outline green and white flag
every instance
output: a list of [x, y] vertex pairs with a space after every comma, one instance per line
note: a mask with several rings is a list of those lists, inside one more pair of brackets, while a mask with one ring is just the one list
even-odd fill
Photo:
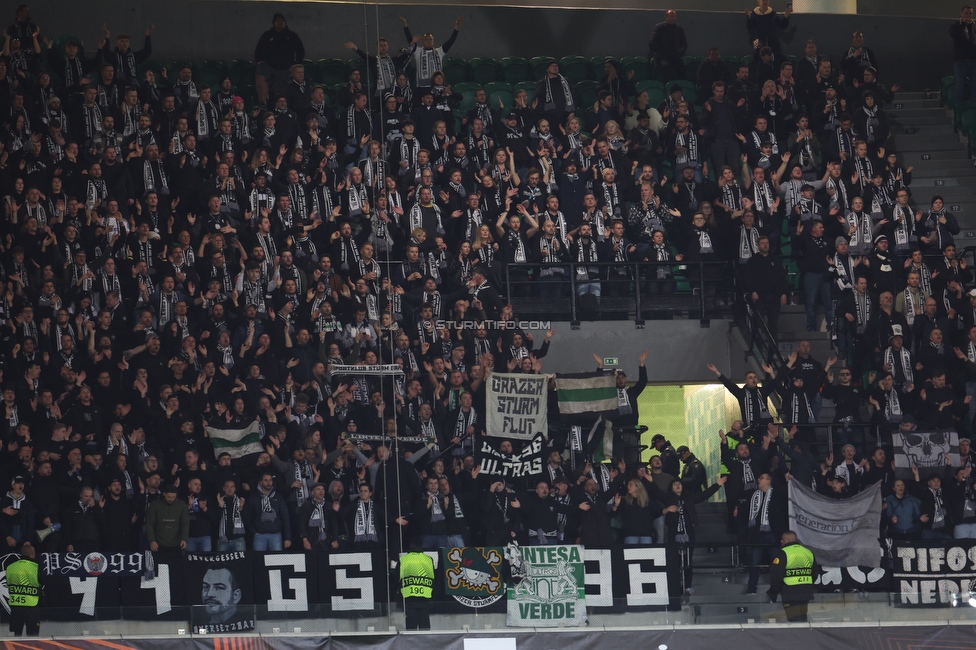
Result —
[[244, 428], [218, 428], [212, 423], [208, 423], [207, 430], [217, 456], [226, 451], [234, 461], [251, 454], [259, 454], [264, 450], [261, 444], [262, 435], [260, 421], [254, 421]]
[[618, 408], [618, 395], [616, 385], [616, 379], [613, 374], [599, 373], [580, 373], [576, 374], [556, 374], [556, 384], [559, 410], [561, 415], [614, 413]]
[[517, 627], [550, 627], [583, 625], [587, 622], [585, 591], [584, 565], [582, 557], [582, 547], [574, 545], [519, 547], [525, 564], [525, 576], [519, 583], [508, 586], [507, 597], [507, 625]]

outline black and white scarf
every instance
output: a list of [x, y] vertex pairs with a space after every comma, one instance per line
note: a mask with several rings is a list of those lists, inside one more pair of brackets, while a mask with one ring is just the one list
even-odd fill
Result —
[[378, 542], [378, 538], [375, 523], [372, 500], [367, 504], [360, 500], [357, 505], [354, 521], [354, 541], [358, 543], [367, 542]]
[[894, 375], [896, 384], [901, 385], [906, 385], [914, 383], [914, 370], [910, 353], [907, 349], [903, 348], [896, 350], [892, 347], [888, 347], [884, 352], [883, 359], [883, 364], [891, 368], [890, 372]]
[[946, 524], [946, 511], [943, 499], [942, 490], [929, 487], [928, 489], [933, 494], [934, 508], [934, 512], [931, 524], [933, 530], [936, 530], [944, 528]]
[[244, 536], [244, 525], [240, 510], [240, 500], [236, 495], [231, 497], [225, 497], [223, 511], [221, 514], [218, 530], [218, 541], [227, 541], [227, 528], [228, 520], [231, 524], [231, 534], [238, 536]]
[[[574, 103], [573, 97], [568, 80], [563, 75], [557, 75], [555, 79], [558, 79], [561, 86], [561, 90], [565, 99], [565, 105], [568, 110], [572, 110]], [[544, 108], [547, 110], [552, 110], [555, 108], [554, 103], [554, 96], [553, 85], [554, 79], [545, 76], [545, 104]]]
[[686, 152], [675, 154], [675, 162], [677, 166], [696, 166], [699, 160], [698, 147], [698, 139], [696, 134], [689, 130], [688, 134], [682, 134], [679, 132], [675, 134], [675, 149], [681, 148], [685, 148]]
[[738, 260], [740, 264], [745, 264], [758, 252], [759, 236], [758, 228], [747, 228], [743, 223], [740, 228]]
[[758, 524], [760, 532], [771, 532], [769, 515], [772, 493], [774, 488], [770, 487], [767, 491], [757, 490], [752, 496], [750, 501], [749, 522], [749, 528], [754, 528]]
[[146, 191], [153, 190], [164, 194], [168, 194], [168, 182], [161, 161], [158, 160], [154, 161], [146, 159], [143, 164], [143, 174], [144, 188]]

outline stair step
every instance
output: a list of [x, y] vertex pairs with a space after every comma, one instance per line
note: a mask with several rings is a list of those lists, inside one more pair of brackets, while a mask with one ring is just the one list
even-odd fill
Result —
[[908, 138], [916, 136], [923, 137], [927, 137], [933, 135], [951, 135], [956, 133], [955, 128], [942, 117], [932, 117], [930, 118], [915, 118], [908, 120], [895, 122], [890, 125], [892, 137], [896, 139], [901, 138]]
[[[941, 133], [948, 132], [953, 132], [953, 128], [951, 124], [946, 122], [946, 116], [939, 114], [933, 114], [926, 116], [894, 119], [890, 121], [891, 132], [896, 135], [916, 135], [935, 132]], [[910, 128], [915, 129], [909, 133], [905, 133], [905, 128]]]
[[910, 163], [909, 166], [916, 166], [912, 174], [913, 182], [918, 179], [928, 178], [941, 179], [954, 176], [959, 177], [965, 177], [972, 176], [976, 171], [971, 160], [964, 159], [942, 161], [938, 164], [928, 164]]
[[938, 106], [924, 107], [907, 106], [901, 109], [892, 109], [887, 111], [889, 122], [898, 121], [903, 121], [915, 118], [919, 118], [938, 117], [944, 120], [946, 115], [944, 110]]
[[[964, 147], [958, 147], [956, 148], [928, 152], [920, 151], [899, 151], [899, 156], [902, 160], [905, 166], [916, 166], [916, 172], [920, 170], [920, 166], [936, 166], [944, 162], [951, 161], [966, 161], [970, 160]], [[922, 154], [926, 154], [930, 157], [926, 160], [922, 159]]]
[[911, 151], [928, 152], [944, 150], [957, 150], [961, 148], [962, 144], [957, 136], [949, 130], [949, 132], [940, 134], [936, 133], [927, 136], [924, 131], [920, 131], [913, 136], [899, 135], [894, 135], [895, 147], [895, 151]]

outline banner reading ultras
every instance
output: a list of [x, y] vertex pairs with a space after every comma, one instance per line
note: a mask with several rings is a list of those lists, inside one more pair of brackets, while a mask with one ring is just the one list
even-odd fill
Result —
[[488, 380], [486, 409], [487, 436], [511, 439], [529, 440], [540, 434], [547, 434], [547, 386], [548, 378], [544, 375], [536, 375], [492, 373]]
[[522, 547], [521, 552], [526, 565], [526, 575], [519, 583], [509, 586], [507, 596], [507, 625], [517, 627], [541, 627], [578, 626], [586, 623], [586, 593], [582, 547], [575, 546], [560, 546]]

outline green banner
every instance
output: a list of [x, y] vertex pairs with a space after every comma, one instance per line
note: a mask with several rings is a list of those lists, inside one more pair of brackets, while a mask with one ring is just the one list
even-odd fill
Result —
[[578, 626], [586, 623], [586, 613], [584, 567], [581, 546], [528, 546], [520, 549], [525, 565], [525, 576], [520, 582], [509, 585], [507, 596], [507, 625], [518, 627], [541, 627]]

